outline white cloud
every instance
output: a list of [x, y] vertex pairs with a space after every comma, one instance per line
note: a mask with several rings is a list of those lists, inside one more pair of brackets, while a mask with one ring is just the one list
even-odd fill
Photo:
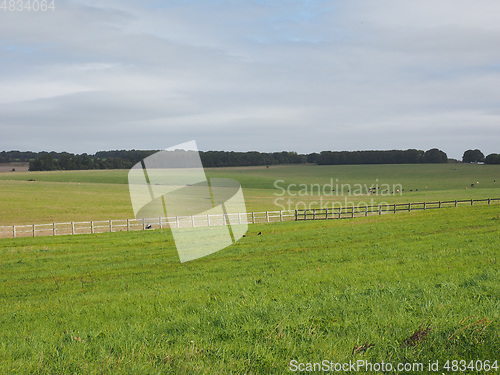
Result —
[[[495, 0], [456, 0], [405, 2], [390, 0], [376, 1], [200, 1], [138, 2], [113, 0], [100, 2], [70, 1], [56, 4], [56, 11], [48, 13], [5, 13], [0, 24], [0, 104], [1, 149], [63, 150], [85, 152], [116, 148], [161, 148], [195, 138], [202, 149], [225, 149], [274, 151], [283, 149], [310, 152], [331, 149], [421, 148], [440, 147], [456, 158], [467, 148], [479, 147], [486, 153], [495, 152], [500, 136], [495, 127], [499, 120], [500, 84], [500, 4]], [[98, 137], [84, 129], [99, 129]]]

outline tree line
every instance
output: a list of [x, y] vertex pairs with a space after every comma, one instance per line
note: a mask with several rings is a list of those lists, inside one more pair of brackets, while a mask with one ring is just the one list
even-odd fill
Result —
[[[112, 151], [102, 151], [98, 152], [94, 155], [82, 154], [78, 155], [69, 153], [43, 152], [38, 155], [32, 160], [29, 161], [29, 170], [34, 171], [61, 170], [115, 169], [129, 169], [139, 162], [143, 159], [159, 151], [159, 150], [140, 151], [138, 150], [116, 150]], [[282, 152], [270, 153], [250, 152], [200, 151], [199, 154], [204, 167], [218, 167], [251, 166], [282, 164], [300, 164], [306, 162], [306, 155], [300, 155], [294, 152]], [[177, 165], [182, 165], [180, 161]]]
[[13, 151], [4, 151], [0, 152], [0, 163], [24, 162], [28, 162], [33, 159], [37, 157], [39, 153], [29, 151], [23, 152], [15, 150]]
[[410, 149], [408, 150], [369, 151], [324, 151], [319, 154], [312, 154], [308, 155], [308, 161], [320, 165], [334, 165], [357, 164], [402, 164], [425, 163], [445, 163], [449, 161], [446, 153], [438, 149], [431, 149], [425, 152], [421, 150]]
[[465, 151], [463, 155], [462, 160], [464, 163], [475, 163], [496, 164], [500, 164], [500, 154], [492, 153], [485, 157], [483, 153], [478, 149], [473, 149], [475, 150], [470, 149], [470, 150]]
[[81, 170], [104, 169], [129, 169], [146, 157], [157, 151], [143, 151], [133, 150], [127, 151], [123, 150], [121, 151], [103, 151], [99, 152], [94, 155], [89, 155], [85, 153], [81, 154], [75, 154], [64, 152], [60, 153], [54, 152], [40, 152], [34, 159], [29, 161], [29, 171], [36, 171], [65, 170]]
[[[376, 164], [447, 163], [448, 159], [446, 153], [436, 148], [425, 151], [413, 149], [403, 150], [368, 151], [323, 151], [319, 153], [301, 154], [285, 151], [281, 152], [267, 153], [254, 151], [246, 152], [222, 151], [200, 151], [200, 157], [204, 167], [219, 167], [254, 166], [284, 164], [298, 164], [309, 163], [321, 165]], [[4, 151], [0, 152], [0, 163], [17, 162], [29, 162], [29, 169], [33, 171], [56, 170], [114, 169], [129, 169], [143, 159], [159, 151], [160, 150], [113, 150], [111, 151], [101, 151], [94, 154], [76, 154], [65, 152], [38, 152]], [[471, 163], [500, 164], [500, 154], [491, 154], [485, 157], [481, 150], [465, 150], [461, 162]]]

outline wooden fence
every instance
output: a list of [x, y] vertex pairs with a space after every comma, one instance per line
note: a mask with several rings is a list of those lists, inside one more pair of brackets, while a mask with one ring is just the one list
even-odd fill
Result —
[[171, 228], [182, 228], [206, 226], [213, 226], [242, 223], [265, 223], [286, 221], [340, 219], [361, 217], [419, 210], [435, 209], [463, 205], [489, 204], [500, 202], [500, 198], [489, 198], [491, 199], [442, 201], [432, 202], [384, 204], [367, 206], [353, 206], [333, 208], [316, 209], [273, 211], [211, 215], [178, 216], [142, 219], [129, 219], [98, 221], [92, 221], [5, 226], [0, 226], [0, 238], [29, 237], [57, 235], [92, 234], [96, 233]]
[[401, 212], [409, 212], [419, 210], [437, 209], [449, 207], [454, 207], [466, 205], [471, 206], [479, 204], [491, 204], [496, 202], [500, 202], [500, 198], [489, 198], [487, 199], [478, 199], [428, 202], [384, 204], [365, 206], [353, 206], [335, 208], [315, 209], [307, 209], [295, 211], [295, 220], [340, 219], [371, 216]]

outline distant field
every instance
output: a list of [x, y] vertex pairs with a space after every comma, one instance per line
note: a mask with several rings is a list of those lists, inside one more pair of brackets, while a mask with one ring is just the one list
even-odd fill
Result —
[[29, 168], [29, 163], [26, 163], [16, 162], [14, 163], [0, 163], [0, 173], [8, 172], [12, 172], [13, 168], [16, 172], [27, 172]]
[[[206, 169], [208, 177], [223, 177], [237, 179], [243, 187], [248, 211], [259, 211], [328, 206], [349, 202], [374, 204], [379, 203], [409, 202], [456, 199], [478, 199], [500, 196], [500, 166], [490, 165], [447, 164], [415, 164], [411, 165], [375, 165], [329, 166], [303, 165]], [[127, 184], [127, 170], [94, 170], [88, 171], [20, 172], [0, 174], [0, 225], [42, 223], [91, 220], [124, 219], [133, 217]], [[353, 192], [339, 191], [342, 185], [352, 185], [401, 185], [405, 190], [395, 194], [361, 195], [352, 196]], [[319, 184], [320, 189], [333, 180], [333, 185], [340, 184], [336, 192], [329, 191], [330, 195], [318, 195], [315, 189], [312, 195], [310, 185]], [[274, 185], [278, 179], [278, 186], [287, 189], [289, 185], [294, 184], [289, 191], [292, 195], [277, 196], [284, 192]], [[305, 190], [299, 184], [305, 184], [309, 187], [307, 196], [299, 195]], [[469, 188], [473, 182], [476, 188]]]
[[500, 205], [457, 208], [355, 219], [254, 225], [246, 237], [233, 246], [196, 261], [179, 264], [170, 231], [157, 231], [13, 239], [0, 242], [0, 374], [51, 373], [123, 374], [127, 373], [218, 374], [288, 374], [290, 361], [315, 362], [325, 359], [341, 363], [362, 359], [375, 363], [427, 363], [438, 361], [442, 367], [447, 360], [498, 361], [500, 343], [498, 261], [500, 242]]

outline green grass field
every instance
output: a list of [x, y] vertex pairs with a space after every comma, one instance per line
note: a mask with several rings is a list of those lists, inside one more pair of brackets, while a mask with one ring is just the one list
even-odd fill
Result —
[[[0, 374], [290, 374], [290, 361], [346, 363], [362, 359], [374, 363], [427, 363], [438, 361], [442, 367], [448, 360], [499, 361], [500, 335], [498, 264], [500, 241], [500, 203], [340, 220], [274, 223], [250, 225], [248, 235], [229, 248], [191, 262], [180, 264], [170, 230], [163, 230], [30, 238], [0, 239]], [[401, 184], [405, 191], [401, 194], [355, 195], [348, 193], [321, 197], [327, 202], [410, 202], [500, 197], [500, 166], [455, 164], [435, 165], [315, 166], [284, 166], [208, 169], [207, 176], [234, 178], [242, 183], [248, 211], [278, 210], [275, 180], [282, 180], [279, 186], [298, 185], [290, 190], [292, 205], [318, 203], [318, 194], [300, 196], [300, 184], [362, 184]], [[133, 217], [127, 185], [127, 171], [17, 172], [0, 174], [0, 225], [128, 218]], [[438, 373], [487, 373], [471, 370], [450, 372], [441, 367]]]
[[[440, 200], [496, 198], [500, 196], [500, 166], [493, 165], [446, 164], [424, 165], [375, 165], [329, 166], [305, 165], [207, 169], [207, 176], [238, 179], [243, 188], [248, 211], [265, 211], [311, 207], [330, 206], [335, 203], [344, 205], [348, 202], [373, 204], [382, 203], [434, 201]], [[125, 219], [133, 217], [127, 183], [127, 170], [95, 170], [91, 171], [21, 172], [0, 173], [0, 225], [9, 225], [94, 220]], [[378, 195], [355, 195], [337, 190], [329, 196], [316, 193], [305, 196], [298, 195], [301, 189], [300, 184], [318, 184], [322, 187], [333, 179], [334, 184], [389, 185], [400, 185], [406, 190], [400, 194]], [[294, 183], [290, 191], [294, 196], [287, 194], [280, 196], [283, 191], [275, 186], [275, 180], [280, 180], [277, 186], [285, 188]], [[474, 189], [469, 188], [472, 183], [477, 184]]]
[[[372, 362], [417, 363], [452, 360], [500, 360], [498, 259], [500, 240], [500, 205], [455, 208], [355, 219], [251, 225], [249, 234], [235, 245], [196, 261], [179, 264], [170, 231], [158, 231], [11, 239], [0, 241], [1, 308], [0, 321], [0, 374], [126, 374], [268, 374], [288, 374], [291, 359], [303, 362], [365, 360]], [[410, 339], [420, 328], [431, 328], [427, 333]]]

